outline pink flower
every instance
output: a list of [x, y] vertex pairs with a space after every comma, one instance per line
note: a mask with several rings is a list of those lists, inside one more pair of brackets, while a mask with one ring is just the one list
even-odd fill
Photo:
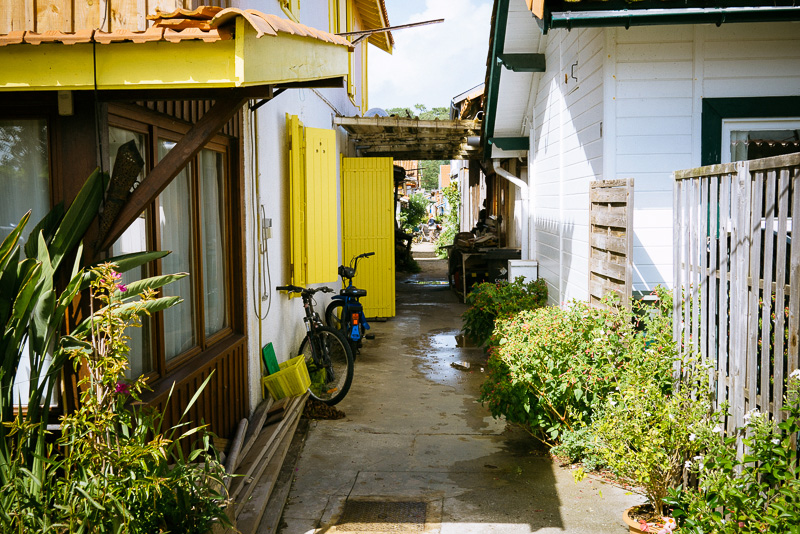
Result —
[[127, 395], [130, 394], [130, 384], [129, 384], [125, 382], [121, 381], [116, 383], [115, 392], [119, 394], [119, 393]]
[[114, 279], [119, 279], [123, 276], [120, 273], [112, 271], [111, 276]]
[[126, 292], [127, 290], [127, 286], [124, 284], [117, 284], [117, 288], [122, 292]]

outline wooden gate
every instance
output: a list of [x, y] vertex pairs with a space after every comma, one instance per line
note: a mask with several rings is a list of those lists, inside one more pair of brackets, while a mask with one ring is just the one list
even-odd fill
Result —
[[674, 207], [675, 226], [674, 231], [674, 334], [684, 352], [698, 352], [715, 364], [716, 370], [712, 378], [718, 404], [728, 402], [732, 416], [726, 422], [729, 431], [742, 427], [746, 411], [757, 409], [780, 419], [786, 379], [799, 366], [800, 304], [800, 247], [793, 242], [793, 223], [800, 211], [800, 153], [783, 156], [711, 166], [675, 172]]
[[354, 282], [356, 286], [368, 290], [368, 296], [361, 299], [366, 316], [387, 318], [395, 316], [395, 292], [393, 160], [389, 157], [371, 158], [353, 158], [343, 157], [341, 174], [343, 261], [346, 265], [353, 256], [366, 252], [375, 252], [375, 256], [360, 261]]
[[633, 210], [633, 195], [634, 179], [597, 181], [590, 183], [590, 226], [589, 285], [590, 305], [600, 306], [602, 298], [609, 292], [616, 293], [623, 304], [629, 305], [630, 301], [632, 281], [632, 254], [633, 232], [632, 228]]

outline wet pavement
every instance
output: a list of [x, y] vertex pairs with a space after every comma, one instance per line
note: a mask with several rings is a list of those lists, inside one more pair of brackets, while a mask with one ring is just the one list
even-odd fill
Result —
[[432, 246], [423, 243], [414, 252], [424, 271], [415, 275], [397, 275], [397, 316], [387, 322], [371, 322], [376, 339], [366, 342], [357, 359], [353, 387], [337, 407], [346, 413], [345, 419], [312, 421], [297, 468], [280, 530], [281, 534], [406, 532], [457, 533], [627, 533], [621, 518], [623, 509], [643, 501], [640, 496], [590, 477], [577, 484], [568, 468], [560, 467], [539, 451], [532, 438], [523, 431], [492, 417], [478, 400], [486, 358], [481, 348], [459, 346], [460, 316], [466, 308], [446, 285], [446, 261], [432, 259]]

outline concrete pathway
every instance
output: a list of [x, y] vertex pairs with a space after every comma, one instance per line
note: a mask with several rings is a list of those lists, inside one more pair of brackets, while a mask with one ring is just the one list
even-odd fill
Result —
[[[495, 418], [477, 401], [485, 359], [481, 349], [456, 346], [464, 307], [446, 285], [446, 262], [433, 259], [432, 244], [415, 245], [415, 256], [423, 267], [422, 274], [397, 276], [397, 317], [382, 323], [371, 323], [377, 339], [366, 342], [357, 360], [352, 390], [337, 407], [347, 414], [342, 420], [312, 421], [283, 517], [282, 534], [365, 532], [431, 532], [443, 534], [492, 533], [624, 533], [621, 511], [643, 499], [624, 490], [590, 478], [576, 484], [569, 469], [559, 467], [536, 450], [531, 437]], [[457, 370], [450, 364], [465, 361], [470, 364], [470, 371]]]

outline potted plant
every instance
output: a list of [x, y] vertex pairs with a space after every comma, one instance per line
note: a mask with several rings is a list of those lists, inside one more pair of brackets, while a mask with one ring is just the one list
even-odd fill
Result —
[[684, 469], [699, 458], [701, 444], [694, 431], [708, 423], [712, 415], [712, 408], [707, 367], [693, 361], [682, 367], [680, 378], [665, 390], [663, 379], [634, 373], [608, 400], [602, 414], [594, 423], [594, 431], [601, 455], [609, 467], [619, 476], [641, 488], [648, 502], [644, 505], [627, 510], [623, 517], [631, 532], [671, 532], [675, 527], [675, 522], [668, 514], [663, 503], [670, 490], [680, 486]]

